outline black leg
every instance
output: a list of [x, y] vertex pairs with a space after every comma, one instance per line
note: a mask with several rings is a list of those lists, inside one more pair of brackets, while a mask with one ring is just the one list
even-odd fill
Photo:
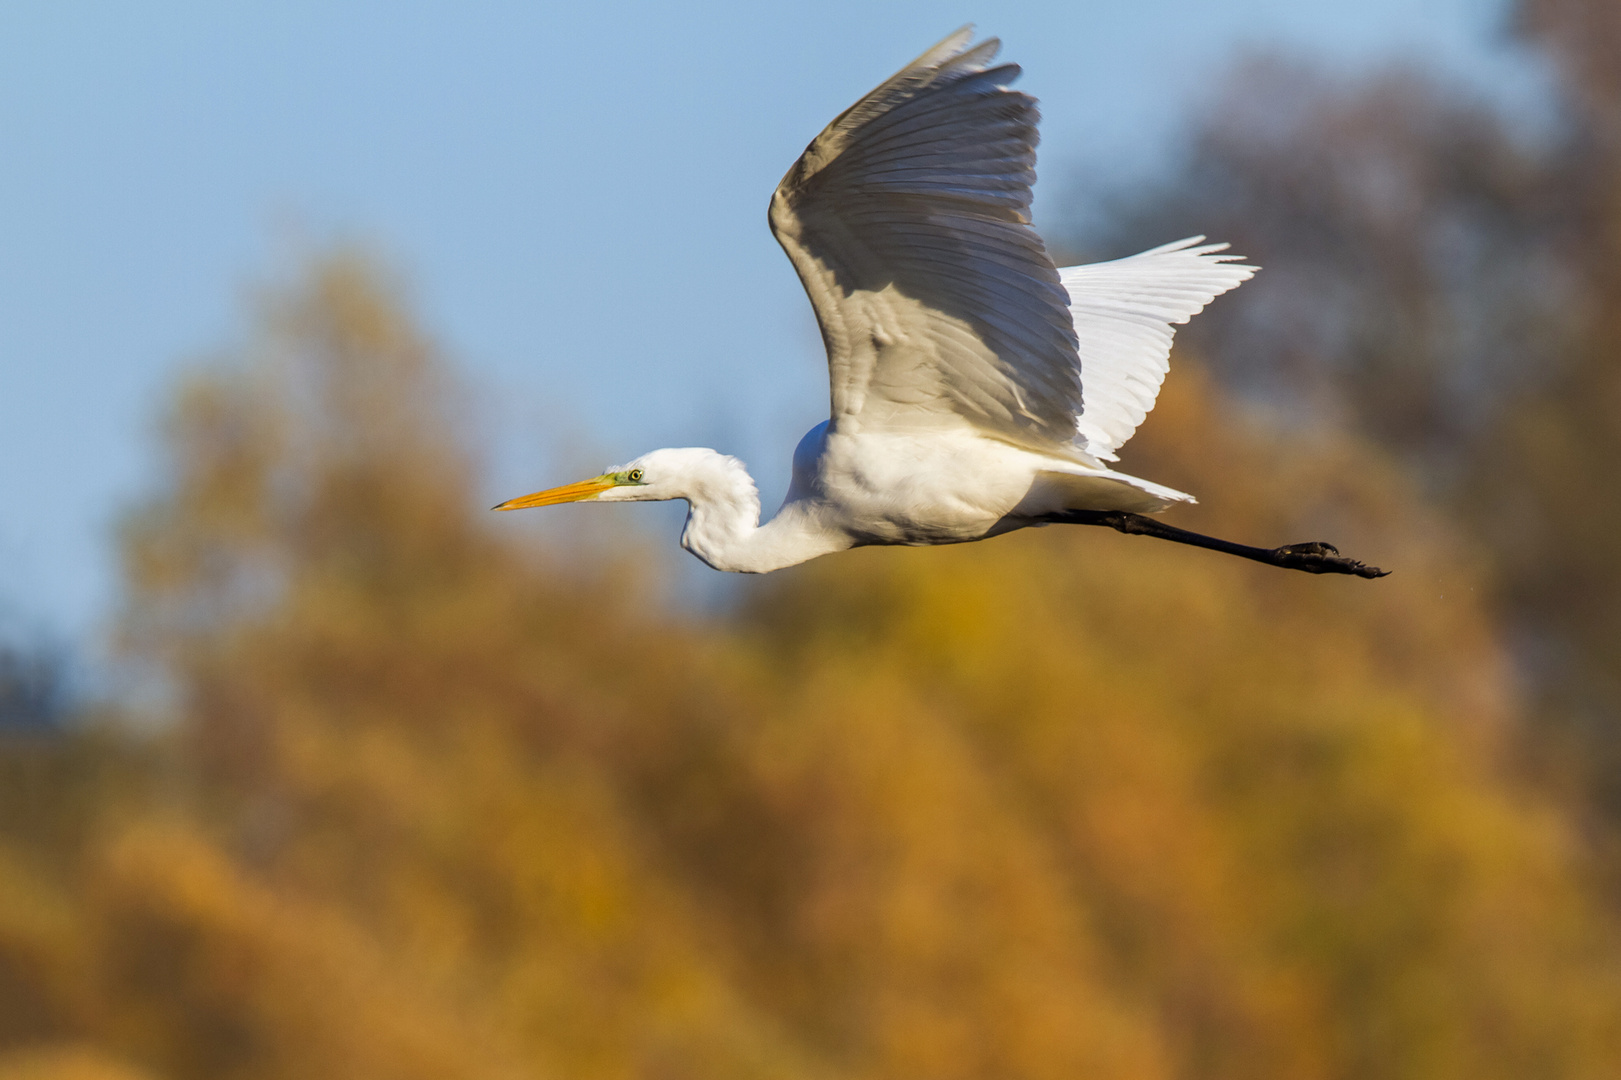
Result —
[[1384, 577], [1388, 572], [1339, 555], [1338, 550], [1330, 544], [1318, 542], [1292, 544], [1270, 549], [1247, 546], [1181, 529], [1142, 515], [1120, 511], [1096, 511], [1072, 510], [1048, 516], [1045, 520], [1057, 523], [1106, 526], [1128, 534], [1149, 536], [1217, 551], [1277, 566], [1316, 574], [1335, 573], [1370, 578]]

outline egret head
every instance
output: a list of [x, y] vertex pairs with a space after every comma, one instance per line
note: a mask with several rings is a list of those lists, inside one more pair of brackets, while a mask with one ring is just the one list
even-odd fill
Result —
[[731, 481], [739, 472], [751, 491], [753, 486], [738, 460], [701, 447], [655, 450], [593, 478], [512, 499], [495, 506], [494, 510], [509, 510], [585, 501], [600, 502], [655, 501], [688, 498], [707, 489], [722, 475]]

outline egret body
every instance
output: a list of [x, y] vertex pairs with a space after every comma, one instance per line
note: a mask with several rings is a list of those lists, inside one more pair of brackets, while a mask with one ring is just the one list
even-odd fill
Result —
[[804, 436], [794, 453], [792, 483], [781, 509], [763, 525], [757, 488], [740, 460], [705, 448], [658, 449], [594, 478], [503, 502], [498, 511], [573, 502], [688, 501], [682, 545], [716, 570], [763, 573], [862, 545], [931, 545], [975, 541], [1030, 526], [1060, 523], [1103, 525], [1317, 573], [1382, 574], [1320, 543], [1254, 548], [1187, 532], [1145, 517], [1193, 496], [1109, 467], [1152, 406], [1166, 372], [1174, 328], [1256, 271], [1199, 236], [1111, 262], [1058, 269], [1029, 221], [1038, 119], [1035, 99], [1008, 87], [1021, 70], [1013, 64], [991, 66], [1000, 44], [993, 38], [973, 46], [966, 27], [936, 45], [841, 114], [810, 144], [771, 197], [769, 220], [814, 306], [830, 364], [831, 416]]

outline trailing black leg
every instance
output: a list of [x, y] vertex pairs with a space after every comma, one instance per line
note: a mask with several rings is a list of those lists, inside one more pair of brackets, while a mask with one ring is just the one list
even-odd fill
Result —
[[1096, 511], [1072, 510], [1048, 516], [1046, 520], [1057, 523], [1106, 526], [1128, 534], [1143, 535], [1209, 549], [1272, 565], [1316, 574], [1335, 573], [1370, 578], [1384, 577], [1388, 572], [1342, 556], [1334, 546], [1320, 542], [1297, 543], [1269, 549], [1239, 544], [1178, 528], [1139, 514], [1120, 511]]

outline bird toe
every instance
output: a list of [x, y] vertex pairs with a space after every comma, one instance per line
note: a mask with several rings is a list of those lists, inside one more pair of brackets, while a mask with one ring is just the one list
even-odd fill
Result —
[[1370, 578], [1386, 576], [1389, 572], [1340, 555], [1337, 548], [1325, 542], [1308, 542], [1288, 545], [1275, 549], [1274, 553], [1278, 565], [1316, 574], [1335, 573]]

